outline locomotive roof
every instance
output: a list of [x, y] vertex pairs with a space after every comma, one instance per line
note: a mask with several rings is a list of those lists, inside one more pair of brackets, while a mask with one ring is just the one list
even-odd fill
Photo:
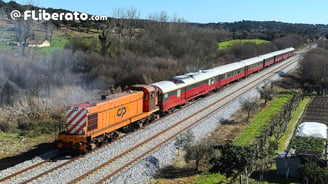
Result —
[[82, 103], [68, 106], [71, 107], [83, 107], [88, 108], [94, 106], [95, 106], [100, 103], [112, 100], [118, 98], [123, 97], [129, 95], [133, 93], [139, 92], [140, 91], [132, 90], [128, 90], [130, 91], [125, 91], [118, 93], [107, 95], [103, 96], [106, 97], [102, 99], [100, 95], [99, 98], [95, 99], [93, 99], [89, 102]]
[[177, 85], [174, 82], [170, 81], [159, 81], [161, 82], [152, 83], [151, 85], [156, 87], [160, 89], [163, 92], [161, 93], [165, 93], [171, 91], [175, 89], [177, 89]]

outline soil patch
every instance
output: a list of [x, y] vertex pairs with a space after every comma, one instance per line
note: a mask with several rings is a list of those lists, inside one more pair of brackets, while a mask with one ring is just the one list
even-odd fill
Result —
[[306, 108], [303, 117], [302, 122], [316, 122], [323, 123], [328, 125], [328, 97], [315, 97]]

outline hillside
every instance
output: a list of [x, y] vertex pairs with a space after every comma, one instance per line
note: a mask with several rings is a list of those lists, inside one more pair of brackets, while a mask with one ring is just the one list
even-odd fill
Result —
[[[270, 37], [281, 36], [285, 35], [287, 33], [300, 34], [307, 35], [312, 34], [311, 39], [317, 39], [321, 35], [328, 35], [328, 25], [319, 24], [315, 25], [311, 24], [304, 24], [288, 23], [272, 21], [250, 21], [244, 20], [239, 22], [227, 23], [216, 23], [200, 24], [196, 24], [197, 26], [215, 29], [224, 29], [236, 33], [236, 36], [246, 36], [250, 34], [255, 33], [262, 36], [261, 38], [264, 39], [270, 39]], [[267, 38], [262, 38], [262, 37], [266, 37]]]
[[[287, 34], [296, 34], [307, 35], [311, 39], [318, 39], [320, 36], [328, 34], [328, 25], [318, 24], [306, 24], [288, 23], [273, 21], [252, 21], [246, 20], [235, 22], [209, 23], [205, 24], [182, 22], [178, 19], [176, 20], [172, 20], [172, 22], [178, 21], [189, 26], [214, 29], [221, 29], [233, 33], [231, 38], [235, 39], [258, 38], [266, 40], [271, 40], [278, 37], [284, 36]], [[50, 21], [56, 28], [63, 27], [69, 28], [72, 30], [76, 30], [79, 32], [94, 33], [98, 33], [99, 29], [104, 23], [113, 21], [118, 18], [119, 19], [121, 17], [108, 17], [108, 21], [82, 21], [78, 22], [74, 21]], [[70, 12], [69, 10], [48, 8], [38, 7], [31, 5], [21, 5], [13, 1], [6, 3], [0, 0], [0, 9], [2, 9], [1, 14], [6, 16], [2, 17], [7, 17], [6, 22], [11, 22], [9, 15], [12, 10], [19, 10], [21, 11], [29, 9], [30, 10], [37, 10], [41, 8], [45, 10], [50, 13], [55, 12], [59, 13], [62, 12]], [[139, 18], [133, 14], [132, 18], [136, 18], [134, 24], [141, 28], [148, 24], [149, 22], [155, 20], [149, 20], [137, 19]], [[120, 21], [124, 24], [129, 21], [129, 16]], [[11, 27], [13, 26], [1, 25], [0, 26], [2, 29]], [[0, 20], [3, 24], [4, 19]]]

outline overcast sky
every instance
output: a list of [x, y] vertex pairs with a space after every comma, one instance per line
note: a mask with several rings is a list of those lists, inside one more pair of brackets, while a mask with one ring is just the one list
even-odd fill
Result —
[[171, 17], [183, 18], [189, 22], [206, 23], [215, 22], [232, 22], [244, 20], [271, 21], [278, 21], [290, 23], [328, 24], [328, 0], [89, 0], [72, 1], [68, 0], [19, 0], [15, 2], [24, 4], [31, 3], [37, 6], [46, 7], [59, 8], [83, 12], [95, 15], [108, 16], [112, 16], [115, 9], [127, 9], [134, 8], [139, 12], [141, 18], [147, 18], [149, 15], [159, 13], [164, 11]]

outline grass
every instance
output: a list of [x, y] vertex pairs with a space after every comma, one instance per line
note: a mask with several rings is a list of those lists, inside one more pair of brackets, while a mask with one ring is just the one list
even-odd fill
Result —
[[219, 183], [223, 181], [226, 181], [227, 180], [225, 176], [219, 173], [213, 173], [215, 174], [209, 173], [207, 174], [201, 175], [197, 175], [194, 179], [193, 184], [212, 184]]
[[269, 43], [269, 41], [258, 39], [238, 39], [234, 40], [231, 40], [218, 43], [218, 48], [224, 50], [222, 49], [226, 49], [234, 45], [239, 44], [249, 43], [262, 44]]
[[284, 106], [291, 98], [293, 94], [289, 93], [281, 95], [277, 98], [272, 101], [268, 102], [268, 106], [263, 109], [262, 110], [262, 111], [255, 115], [248, 125], [243, 131], [233, 142], [237, 145], [244, 146], [253, 144], [254, 139], [261, 134], [261, 130], [263, 130], [263, 126], [264, 127], [270, 123], [271, 118], [275, 116]]
[[53, 142], [55, 138], [55, 134], [51, 135], [50, 134], [46, 135], [42, 135], [35, 137], [31, 138], [22, 136], [21, 137], [19, 133], [5, 133], [1, 132], [0, 135], [0, 146], [1, 144], [0, 153], [0, 159], [1, 159], [12, 156], [17, 155], [20, 153], [22, 153], [31, 149], [36, 145], [47, 142]]
[[279, 139], [278, 144], [278, 148], [276, 151], [276, 153], [278, 153], [285, 150], [286, 148], [286, 144], [288, 140], [293, 132], [294, 128], [298, 121], [298, 120], [303, 113], [304, 110], [306, 106], [310, 101], [312, 99], [309, 97], [307, 97], [302, 100], [297, 108], [292, 113], [292, 118], [289, 123], [287, 128], [283, 136]]

